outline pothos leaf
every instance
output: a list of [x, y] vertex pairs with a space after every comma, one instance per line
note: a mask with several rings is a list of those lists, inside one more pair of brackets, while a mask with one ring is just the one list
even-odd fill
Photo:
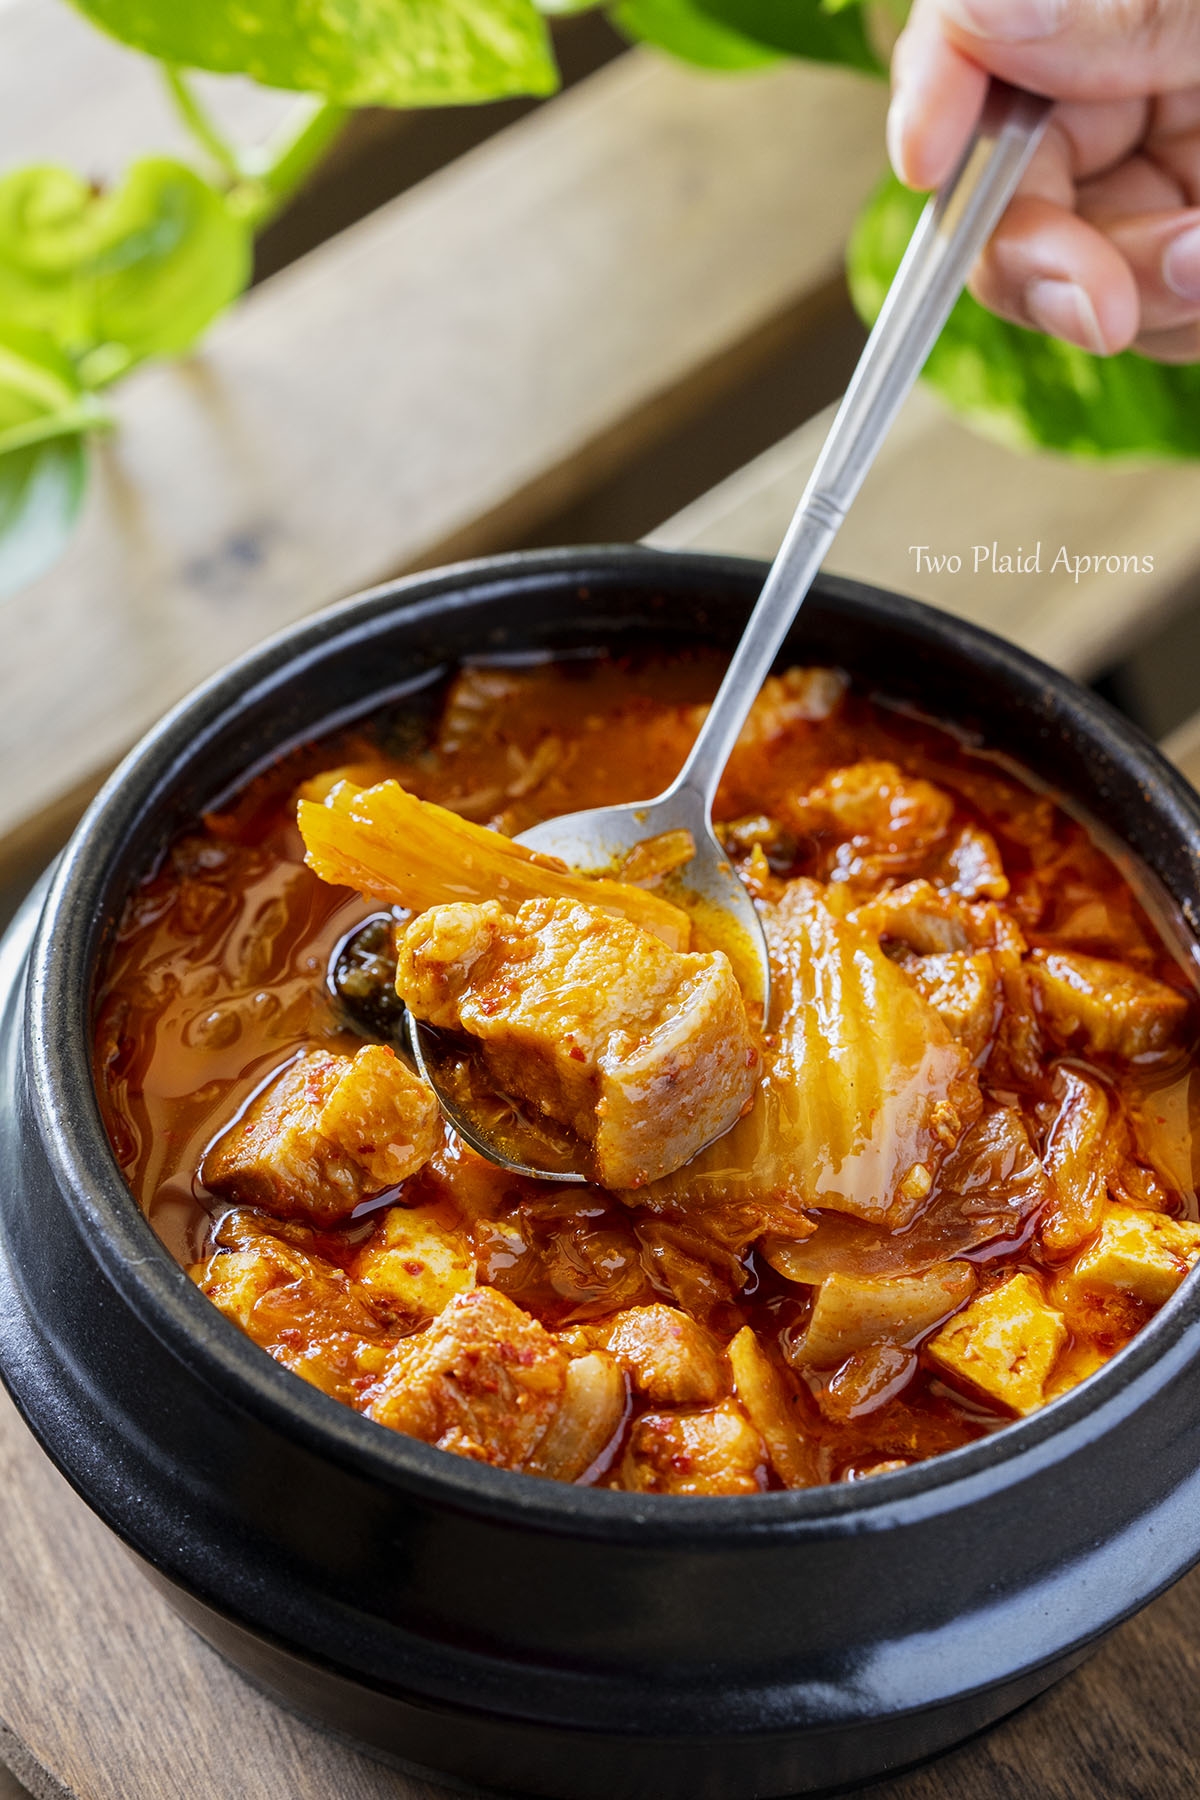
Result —
[[477, 101], [515, 93], [546, 94], [557, 87], [557, 73], [545, 25], [532, 0], [253, 0], [203, 0], [74, 0], [80, 10], [123, 42], [184, 67], [248, 74], [266, 85], [314, 93], [346, 106], [409, 106]]
[[[1104, 359], [998, 319], [964, 293], [927, 361], [924, 378], [954, 410], [988, 435], [1015, 448], [1050, 448], [1082, 457], [1148, 456], [1188, 459], [1200, 455], [1200, 366], [1161, 366], [1130, 352]], [[849, 279], [854, 302], [868, 323], [876, 317], [924, 202], [889, 175], [860, 217], [849, 250]]]
[[774, 51], [804, 59], [843, 65], [878, 74], [884, 73], [884, 65], [869, 41], [860, 0], [696, 0], [696, 4], [710, 19]]
[[247, 226], [231, 214], [224, 198], [189, 167], [170, 158], [153, 156], [135, 163], [118, 189], [100, 194], [68, 169], [40, 164], [0, 179], [0, 317], [50, 333], [77, 355], [105, 345], [122, 346], [129, 360], [185, 350], [248, 282], [252, 246]]
[[779, 54], [711, 19], [690, 0], [620, 0], [608, 10], [610, 19], [624, 35], [636, 41], [649, 43], [687, 62], [705, 68], [738, 71], [770, 66], [780, 60]]
[[0, 325], [0, 597], [38, 575], [57, 556], [71, 529], [84, 493], [86, 458], [83, 432], [96, 418], [95, 401], [82, 393], [71, 365], [50, 338], [15, 327]]

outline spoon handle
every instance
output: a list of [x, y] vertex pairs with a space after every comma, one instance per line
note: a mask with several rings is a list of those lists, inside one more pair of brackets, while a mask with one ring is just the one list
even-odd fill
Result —
[[979, 125], [951, 179], [926, 205], [866, 345], [791, 524], [693, 750], [670, 791], [673, 796], [689, 789], [709, 810], [730, 753], [788, 629], [896, 415], [915, 382], [975, 262], [1014, 191], [1046, 128], [1051, 102], [993, 80]]

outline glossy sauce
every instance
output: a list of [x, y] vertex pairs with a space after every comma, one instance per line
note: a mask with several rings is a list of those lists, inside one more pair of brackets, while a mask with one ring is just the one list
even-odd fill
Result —
[[[315, 1044], [352, 1052], [361, 1042], [328, 982], [336, 947], [375, 909], [356, 895], [327, 887], [305, 868], [293, 811], [297, 784], [317, 771], [350, 763], [363, 783], [395, 775], [409, 790], [511, 834], [563, 811], [645, 797], [665, 787], [682, 762], [721, 670], [715, 658], [690, 654], [629, 663], [596, 658], [555, 665], [481, 668], [450, 688], [444, 715], [433, 705], [295, 755], [174, 843], [127, 903], [96, 1002], [96, 1079], [106, 1122], [127, 1182], [171, 1254], [187, 1267], [204, 1254], [218, 1207], [198, 1177], [206, 1148], [289, 1059]], [[964, 1444], [1012, 1418], [946, 1384], [916, 1351], [897, 1351], [888, 1395], [864, 1397], [837, 1373], [798, 1372], [788, 1360], [810, 1317], [812, 1289], [784, 1279], [746, 1239], [738, 1207], [700, 1211], [507, 1177], [452, 1141], [404, 1190], [404, 1201], [432, 1200], [473, 1234], [480, 1278], [555, 1330], [665, 1297], [726, 1341], [749, 1322], [783, 1375], [820, 1479], [844, 1479]], [[953, 796], [956, 824], [979, 824], [996, 837], [1012, 887], [1005, 905], [1032, 945], [1116, 958], [1185, 991], [1190, 983], [1117, 868], [1074, 820], [997, 759], [970, 749], [936, 726], [851, 693], [829, 719], [758, 745], [744, 740], [720, 793], [718, 821], [771, 818], [834, 769], [868, 758], [892, 760]], [[1096, 1070], [1135, 1122], [1142, 1156], [1172, 1182], [1174, 1212], [1196, 1217], [1191, 1164], [1191, 1031], [1185, 1051], [1144, 1071], [1110, 1062]], [[773, 876], [830, 878], [835, 848], [819, 831], [797, 838], [759, 831]], [[1020, 1080], [1008, 1071], [994, 1097], [1020, 1107], [1037, 1145], [1050, 1097], [1049, 1065]], [[1013, 1237], [959, 1251], [980, 1267], [1043, 1268], [1030, 1218]], [[343, 1267], [366, 1236], [379, 1201], [311, 1243]], [[830, 1229], [871, 1261], [855, 1221], [829, 1214]], [[1104, 1352], [1115, 1350], [1150, 1313], [1132, 1303]], [[729, 839], [735, 862], [749, 856], [749, 825]], [[613, 1481], [619, 1448], [594, 1478]], [[902, 1269], [906, 1234], [896, 1234], [894, 1269]], [[919, 1218], [910, 1232], [939, 1229]]]

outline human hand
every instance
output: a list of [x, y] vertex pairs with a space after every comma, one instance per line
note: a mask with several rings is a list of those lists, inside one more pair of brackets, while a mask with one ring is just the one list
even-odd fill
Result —
[[935, 188], [950, 174], [978, 118], [990, 73], [1059, 101], [1042, 144], [971, 279], [971, 292], [998, 315], [1104, 355], [1130, 347], [1166, 363], [1200, 361], [1200, 0], [917, 0], [895, 49], [888, 144], [895, 171], [910, 187]]

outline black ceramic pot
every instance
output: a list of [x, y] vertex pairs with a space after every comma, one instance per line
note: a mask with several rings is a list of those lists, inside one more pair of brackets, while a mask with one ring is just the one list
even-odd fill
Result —
[[[982, 1727], [1039, 1691], [1200, 1555], [1200, 1289], [1194, 1276], [1125, 1352], [1086, 1385], [991, 1439], [861, 1485], [739, 1499], [644, 1497], [541, 1482], [461, 1460], [377, 1427], [292, 1377], [225, 1321], [163, 1251], [122, 1183], [100, 1123], [88, 1065], [92, 977], [125, 893], [183, 821], [282, 747], [394, 696], [432, 667], [473, 652], [734, 638], [761, 583], [760, 566], [730, 559], [605, 549], [513, 557], [399, 582], [302, 625], [250, 656], [177, 709], [124, 764], [81, 824], [45, 895], [15, 924], [3, 956], [0, 1362], [21, 1411], [60, 1469], [154, 1573], [186, 1618], [262, 1686], [302, 1712], [394, 1757], [499, 1789], [586, 1800], [716, 1800], [812, 1792], [905, 1765]], [[1200, 907], [1200, 801], [1137, 732], [1072, 683], [986, 634], [904, 599], [827, 579], [805, 604], [785, 655], [846, 665], [862, 682], [978, 731], [1123, 836], [1194, 928]]]

